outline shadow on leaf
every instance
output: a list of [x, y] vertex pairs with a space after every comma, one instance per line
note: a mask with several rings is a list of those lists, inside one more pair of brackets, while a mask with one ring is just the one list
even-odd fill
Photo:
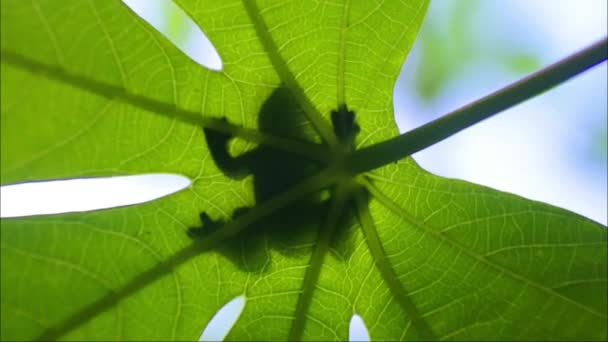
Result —
[[[270, 250], [275, 250], [287, 257], [309, 252], [308, 246], [313, 245], [327, 215], [329, 199], [326, 193], [318, 193], [303, 199], [299, 200], [259, 221], [246, 229], [235, 237], [223, 243], [216, 249], [244, 271], [256, 273], [268, 272], [272, 267]], [[262, 145], [236, 156], [230, 155], [229, 144], [233, 137], [227, 134], [204, 128], [205, 139], [213, 159], [220, 170], [230, 178], [239, 179], [249, 176], [253, 177], [255, 199], [256, 203], [263, 203], [278, 194], [284, 192], [304, 179], [318, 172], [324, 166], [316, 162], [267, 145]], [[311, 140], [314, 133], [296, 100], [287, 88], [278, 87], [263, 105], [259, 113], [258, 125], [260, 130], [265, 133], [297, 140]], [[188, 229], [188, 235], [195, 239], [203, 238], [222, 227], [225, 222], [211, 219], [205, 211], [200, 214], [202, 226]], [[349, 214], [343, 217], [335, 235], [343, 242], [332, 244], [343, 257], [352, 248], [347, 243], [346, 228], [354, 216], [350, 211], [344, 211]], [[233, 220], [249, 210], [256, 210], [252, 208], [239, 208], [232, 213]]]
[[[110, 291], [55, 325], [44, 330], [35, 340], [45, 341], [57, 339], [112, 307], [117, 303], [171, 272], [181, 265], [214, 247], [242, 270], [257, 273], [268, 272], [271, 268], [270, 250], [275, 249], [286, 256], [308, 253], [326, 219], [331, 196], [326, 193], [320, 193], [296, 202], [252, 225], [233, 238], [223, 241], [216, 234], [213, 238], [204, 239], [223, 226], [225, 222], [212, 220], [205, 212], [200, 214], [202, 226], [188, 229], [188, 235], [199, 242], [188, 246], [137, 276], [120, 288]], [[229, 177], [238, 179], [250, 175], [254, 176], [255, 203], [261, 203], [286, 190], [317, 171], [325, 165], [265, 146], [261, 146], [240, 156], [232, 157], [228, 151], [228, 142], [233, 137], [204, 128], [211, 155], [218, 166]], [[311, 130], [307, 131], [307, 121], [289, 91], [279, 87], [261, 108], [259, 129], [267, 133], [299, 139], [310, 139]], [[350, 236], [355, 218], [353, 207], [348, 205], [341, 217], [331, 243], [333, 254], [339, 260], [347, 260], [354, 247]], [[358, 130], [354, 120], [354, 114], [343, 107], [331, 113], [337, 136], [352, 139]], [[238, 209], [232, 214], [234, 218], [256, 207]]]

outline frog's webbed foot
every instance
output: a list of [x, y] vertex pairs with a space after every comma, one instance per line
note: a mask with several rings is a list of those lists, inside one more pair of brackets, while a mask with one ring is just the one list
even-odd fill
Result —
[[217, 221], [212, 220], [206, 212], [201, 212], [199, 216], [201, 221], [201, 226], [197, 227], [191, 227], [187, 229], [187, 234], [190, 238], [195, 239], [201, 238], [207, 236], [216, 230], [225, 223], [221, 220], [215, 220]]
[[347, 146], [352, 147], [355, 139], [360, 130], [360, 128], [356, 122], [355, 117], [354, 111], [350, 111], [347, 106], [344, 104], [339, 106], [338, 110], [331, 111], [331, 118], [334, 130], [334, 132], [340, 141]]

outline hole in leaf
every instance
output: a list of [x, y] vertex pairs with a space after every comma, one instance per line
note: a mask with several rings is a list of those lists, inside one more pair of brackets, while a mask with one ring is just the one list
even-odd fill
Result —
[[245, 306], [246, 299], [244, 295], [240, 295], [229, 302], [222, 307], [218, 311], [209, 322], [200, 336], [199, 341], [223, 341], [240, 316]]
[[155, 28], [189, 57], [199, 64], [209, 69], [216, 71], [221, 71], [223, 67], [223, 63], [216, 49], [211, 42], [203, 32], [185, 12], [171, 0], [121, 0], [140, 17]]
[[362, 318], [357, 314], [353, 314], [350, 321], [349, 326], [349, 341], [370, 341], [369, 333], [364, 323]]
[[146, 174], [138, 175], [46, 181], [33, 182], [0, 186], [0, 217], [14, 217], [87, 211], [136, 204], [149, 201], [163, 197], [188, 187], [192, 182], [184, 176], [169, 174]]

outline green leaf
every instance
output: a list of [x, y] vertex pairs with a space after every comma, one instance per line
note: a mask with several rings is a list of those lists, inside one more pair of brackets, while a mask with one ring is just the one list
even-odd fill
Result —
[[[606, 339], [606, 228], [565, 210], [471, 184], [430, 175], [408, 159], [354, 177], [343, 169], [353, 149], [372, 145], [397, 135], [392, 112], [392, 87], [406, 54], [412, 44], [427, 7], [426, 1], [287, 3], [264, 2], [188, 1], [178, 2], [208, 36], [224, 60], [222, 72], [208, 71], [188, 58], [119, 1], [6, 1], [1, 2], [1, 159], [2, 184], [34, 180], [154, 172], [181, 173], [194, 180], [191, 188], [150, 203], [102, 211], [1, 220], [1, 340], [62, 339], [85, 340], [195, 340], [219, 307], [243, 293], [248, 301], [228, 340], [345, 340], [351, 315], [360, 314], [374, 340], [467, 339]], [[354, 127], [349, 125], [348, 110], [354, 111], [360, 131], [351, 147]], [[339, 119], [332, 130], [331, 112]], [[227, 134], [235, 136], [226, 150]]]

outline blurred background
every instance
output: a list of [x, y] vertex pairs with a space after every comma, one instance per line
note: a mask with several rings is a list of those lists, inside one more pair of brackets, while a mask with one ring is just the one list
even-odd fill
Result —
[[[608, 29], [607, 0], [515, 0], [503, 1], [481, 0], [434, 0], [431, 4], [418, 39], [403, 68], [394, 90], [395, 117], [401, 132], [405, 132], [498, 89], [540, 68], [556, 61], [606, 36]], [[553, 204], [573, 211], [605, 224], [607, 220], [607, 178], [608, 174], [607, 99], [608, 70], [606, 62], [535, 98], [502, 113], [414, 155], [422, 167], [438, 175], [466, 180]]]

